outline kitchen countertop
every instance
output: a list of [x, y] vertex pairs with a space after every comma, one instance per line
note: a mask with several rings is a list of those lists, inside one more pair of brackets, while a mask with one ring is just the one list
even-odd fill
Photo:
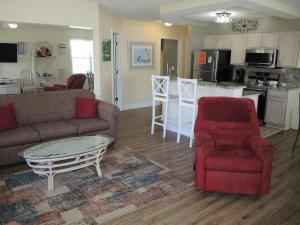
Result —
[[[202, 86], [213, 87], [221, 88], [234, 90], [235, 89], [242, 89], [247, 87], [246, 85], [242, 84], [238, 84], [230, 82], [224, 82], [218, 83], [206, 81], [198, 81], [198, 86]], [[171, 82], [177, 82], [177, 79], [170, 79]]]
[[215, 87], [227, 89], [241, 89], [246, 88], [246, 85], [239, 84], [228, 82], [215, 83], [215, 82], [198, 81], [198, 85], [202, 86]]
[[286, 87], [282, 87], [274, 88], [269, 87], [267, 88], [273, 90], [278, 91], [288, 91], [298, 89], [300, 89], [300, 87], [294, 87], [284, 86]]

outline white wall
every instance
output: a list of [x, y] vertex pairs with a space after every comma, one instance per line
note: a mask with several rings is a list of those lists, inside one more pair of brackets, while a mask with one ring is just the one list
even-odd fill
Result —
[[[19, 24], [19, 27], [17, 29], [13, 29], [0, 27], [0, 43], [8, 43], [25, 42], [26, 46], [26, 55], [18, 55], [18, 63], [0, 63], [0, 77], [16, 78], [20, 78], [20, 72], [25, 69], [32, 70], [32, 46], [34, 42], [45, 41], [50, 42], [53, 47], [53, 51], [56, 57], [56, 60], [58, 65], [58, 69], [64, 69], [67, 75], [72, 75], [72, 69], [70, 49], [69, 43], [71, 39], [81, 39], [92, 40], [92, 31], [88, 30], [71, 29], [66, 27], [60, 26], [39, 25], [35, 25]], [[58, 55], [58, 44], [67, 44], [67, 55]]]
[[[122, 20], [114, 15], [110, 14], [105, 8], [99, 6], [99, 16], [100, 44], [103, 39], [111, 39], [112, 30], [120, 31], [122, 43], [121, 73], [123, 84], [123, 103], [124, 109], [148, 106], [151, 104], [151, 82], [150, 80], [151, 74], [160, 74], [160, 38], [181, 38], [182, 42], [181, 62], [182, 66], [180, 73], [181, 75], [186, 73], [186, 54], [187, 28], [186, 26], [174, 26], [167, 28], [162, 23], [156, 22], [147, 22], [128, 20]], [[155, 44], [155, 57], [154, 68], [148, 69], [129, 69], [128, 54], [128, 42], [150, 42]], [[101, 79], [102, 77], [101, 89], [103, 94], [103, 98], [107, 101], [112, 102], [112, 62], [103, 62], [101, 58], [100, 66], [101, 68]]]
[[[106, 39], [111, 39], [112, 41], [112, 30], [120, 32], [122, 32], [122, 22], [120, 18], [114, 16], [109, 13], [108, 13], [106, 9], [100, 6], [99, 7], [99, 19], [100, 41], [100, 50], [101, 54], [102, 54], [102, 41]], [[112, 102], [112, 84], [113, 80], [112, 75], [112, 61], [102, 61], [102, 55], [100, 56], [100, 60], [101, 76], [102, 81], [101, 84], [101, 89], [103, 101], [104, 100], [108, 102]]]
[[[177, 26], [165, 27], [162, 23], [150, 22], [144, 22], [128, 20], [124, 20], [122, 28], [122, 55], [123, 53], [122, 62], [123, 85], [124, 109], [147, 106], [151, 106], [151, 74], [160, 74], [160, 42], [161, 38], [181, 38], [182, 46], [181, 59], [182, 69], [181, 67], [180, 75], [186, 74], [186, 50], [187, 26]], [[155, 44], [154, 57], [154, 68], [146, 69], [129, 69], [128, 46], [129, 42], [150, 42]]]

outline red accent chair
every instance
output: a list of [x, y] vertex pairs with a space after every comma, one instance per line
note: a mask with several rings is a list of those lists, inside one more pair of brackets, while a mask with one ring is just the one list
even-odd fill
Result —
[[82, 89], [84, 85], [86, 78], [87, 77], [83, 74], [73, 74], [68, 78], [67, 83], [66, 85], [60, 84], [55, 84], [52, 86], [46, 86], [42, 89], [45, 91], [55, 91], [59, 90], [74, 89]]
[[199, 100], [198, 107], [198, 113], [194, 129], [196, 146], [195, 159], [195, 184], [196, 188], [211, 192], [239, 193], [240, 194], [258, 195], [267, 194], [270, 188], [272, 165], [272, 157], [275, 147], [260, 135], [260, 131], [254, 103], [251, 99], [241, 98], [219, 97], [204, 97]]

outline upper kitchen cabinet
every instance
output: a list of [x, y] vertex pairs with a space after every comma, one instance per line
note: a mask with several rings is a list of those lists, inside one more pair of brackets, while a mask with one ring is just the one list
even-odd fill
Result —
[[247, 41], [247, 36], [245, 35], [233, 35], [231, 36], [232, 40], [231, 57], [231, 64], [242, 65], [244, 64], [246, 47]]
[[278, 47], [278, 33], [263, 33], [262, 36], [262, 47], [265, 48], [273, 48], [277, 49]]
[[277, 48], [278, 46], [278, 33], [259, 33], [255, 34], [251, 34], [247, 35], [247, 49], [256, 48]]
[[217, 49], [231, 49], [232, 47], [232, 37], [228, 35], [220, 35], [222, 36], [218, 36], [216, 37], [217, 41]]
[[257, 33], [255, 34], [251, 34], [247, 35], [247, 45], [246, 43], [247, 49], [260, 48], [262, 47], [262, 35], [261, 33]]
[[204, 48], [207, 49], [217, 49], [217, 37], [215, 36], [205, 36], [204, 39]]
[[298, 62], [299, 42], [299, 33], [297, 32], [281, 32], [280, 34], [279, 32], [278, 45], [278, 49], [279, 53], [278, 58], [278, 66], [283, 67], [296, 67], [298, 66]]

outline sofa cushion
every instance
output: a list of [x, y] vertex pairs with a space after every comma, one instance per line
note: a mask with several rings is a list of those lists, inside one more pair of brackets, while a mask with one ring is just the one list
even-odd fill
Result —
[[55, 122], [51, 122], [36, 124], [31, 126], [36, 130], [37, 130], [40, 136], [41, 140], [45, 140], [55, 138], [73, 135], [77, 134], [77, 127], [65, 121], [53, 121]]
[[0, 133], [0, 147], [7, 147], [12, 146], [25, 144], [29, 143], [36, 142], [40, 141], [39, 133], [31, 127], [29, 126], [24, 126], [14, 129], [5, 131]]
[[90, 118], [88, 119], [76, 119], [68, 120], [68, 122], [76, 126], [77, 128], [78, 134], [89, 132], [99, 131], [107, 129], [110, 127], [109, 122], [98, 118]]
[[97, 116], [97, 109], [98, 101], [94, 99], [83, 98], [78, 96], [76, 98], [76, 118], [96, 118]]
[[0, 105], [0, 132], [2, 132], [8, 130], [13, 129], [18, 127], [18, 125], [15, 113], [13, 104], [9, 103], [9, 104]]
[[242, 172], [261, 172], [262, 170], [262, 161], [249, 151], [245, 149], [217, 149], [212, 153], [207, 156], [206, 161], [206, 168], [209, 170], [232, 171], [237, 172], [239, 171]]
[[25, 93], [21, 95], [1, 95], [0, 100], [0, 105], [4, 104], [13, 103], [19, 127], [20, 126], [26, 126], [34, 124], [55, 121], [59, 121], [71, 119], [76, 116], [76, 96], [93, 99], [94, 98], [94, 93], [90, 91], [82, 89], [76, 90], [65, 90], [61, 91], [47, 92]]

